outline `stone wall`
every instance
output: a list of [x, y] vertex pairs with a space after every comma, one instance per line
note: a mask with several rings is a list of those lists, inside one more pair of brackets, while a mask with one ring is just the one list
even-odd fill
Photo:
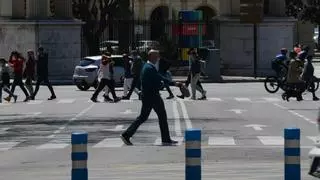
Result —
[[66, 80], [71, 80], [73, 74], [74, 68], [79, 62], [81, 58], [81, 23], [73, 20], [67, 21], [60, 21], [56, 20], [52, 21], [16, 21], [8, 20], [6, 21], [0, 21], [1, 26], [0, 29], [0, 57], [8, 58], [10, 54], [14, 49], [24, 54], [26, 56], [27, 49], [32, 49], [36, 50], [39, 46], [43, 46], [49, 54], [49, 74], [51, 79], [57, 80], [61, 79]]
[[[224, 74], [232, 75], [251, 76], [254, 74], [254, 52], [253, 29], [253, 25], [240, 23], [239, 19], [223, 18], [225, 19], [220, 19], [220, 40], [221, 58], [224, 69]], [[293, 44], [294, 20], [287, 18], [268, 18], [258, 26], [258, 47], [257, 72], [258, 76], [264, 76], [272, 74], [271, 65], [271, 61], [279, 52], [282, 47], [292, 49]]]

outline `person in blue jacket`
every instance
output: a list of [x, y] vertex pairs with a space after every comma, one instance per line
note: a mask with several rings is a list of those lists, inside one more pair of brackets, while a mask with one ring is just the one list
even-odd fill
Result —
[[141, 74], [141, 93], [142, 106], [140, 114], [134, 122], [130, 126], [126, 131], [122, 133], [120, 137], [126, 145], [133, 145], [130, 139], [135, 133], [141, 124], [143, 124], [148, 118], [150, 114], [152, 109], [155, 111], [158, 117], [161, 134], [162, 141], [162, 145], [173, 145], [179, 143], [171, 139], [167, 120], [167, 116], [165, 106], [160, 94], [159, 91], [163, 85], [163, 83], [173, 84], [174, 85], [179, 86], [182, 84], [177, 84], [172, 82], [164, 77], [159, 73], [157, 68], [157, 64], [160, 58], [158, 50], [149, 50], [148, 57], [149, 61], [144, 65]]
[[273, 61], [272, 62], [272, 68], [276, 73], [278, 77], [280, 77], [281, 69], [282, 71], [282, 66], [287, 66], [288, 56], [287, 58], [288, 50], [286, 48], [282, 48], [280, 51], [281, 53], [277, 55]]

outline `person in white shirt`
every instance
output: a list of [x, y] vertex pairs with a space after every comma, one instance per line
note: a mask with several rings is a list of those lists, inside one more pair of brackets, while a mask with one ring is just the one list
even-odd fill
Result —
[[113, 101], [116, 102], [120, 101], [120, 98], [116, 96], [113, 78], [113, 64], [112, 64], [110, 59], [107, 55], [103, 55], [102, 58], [100, 67], [98, 73], [98, 78], [99, 84], [96, 90], [92, 96], [91, 99], [93, 102], [98, 102], [97, 99], [98, 95], [107, 85], [113, 97]]

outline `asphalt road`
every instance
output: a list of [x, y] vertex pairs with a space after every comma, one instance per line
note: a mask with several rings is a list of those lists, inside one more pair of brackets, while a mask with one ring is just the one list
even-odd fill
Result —
[[[312, 147], [318, 134], [316, 122], [320, 102], [311, 102], [311, 94], [306, 94], [304, 102], [297, 102], [293, 99], [289, 102], [281, 101], [280, 93], [274, 94], [268, 94], [261, 83], [239, 83], [235, 84], [205, 84], [205, 88], [208, 92], [208, 101], [178, 100], [165, 100], [171, 134], [176, 139], [182, 142], [176, 147], [164, 147], [158, 144], [160, 136], [156, 114], [151, 114], [149, 121], [142, 125], [133, 139], [134, 147], [127, 147], [120, 141], [119, 134], [135, 119], [138, 114], [141, 103], [134, 95], [133, 100], [116, 103], [93, 103], [88, 100], [94, 91], [80, 92], [73, 86], [59, 86], [54, 88], [59, 99], [52, 101], [47, 101], [49, 93], [46, 87], [41, 88], [37, 100], [26, 103], [21, 102], [23, 98], [21, 91], [17, 91], [21, 96], [16, 104], [6, 103], [0, 105], [0, 179], [21, 180], [31, 180], [35, 179], [50, 180], [65, 180], [71, 178], [70, 141], [71, 133], [75, 131], [86, 131], [90, 134], [88, 147], [89, 157], [88, 166], [90, 179], [99, 180], [105, 179], [120, 180], [140, 179], [157, 180], [163, 179], [178, 180], [184, 179], [184, 147], [183, 136], [186, 128], [202, 128], [203, 168], [203, 179], [230, 180], [276, 180], [283, 179], [284, 158], [283, 153], [283, 141], [284, 128], [296, 127], [301, 128], [302, 170], [303, 180], [313, 179], [307, 175], [309, 164], [308, 153]], [[167, 97], [167, 92], [162, 92], [163, 98]], [[121, 97], [123, 91], [119, 90], [117, 94]], [[174, 88], [174, 93], [178, 95], [178, 90]]]

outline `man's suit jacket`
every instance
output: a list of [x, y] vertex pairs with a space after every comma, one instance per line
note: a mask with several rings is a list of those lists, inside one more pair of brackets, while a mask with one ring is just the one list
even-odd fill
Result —
[[159, 92], [163, 84], [163, 82], [166, 83], [170, 83], [170, 80], [166, 78], [159, 74], [159, 73], [155, 67], [155, 66], [149, 63], [145, 63], [142, 70], [141, 75], [142, 94], [144, 96], [150, 97], [158, 95], [160, 95]]

